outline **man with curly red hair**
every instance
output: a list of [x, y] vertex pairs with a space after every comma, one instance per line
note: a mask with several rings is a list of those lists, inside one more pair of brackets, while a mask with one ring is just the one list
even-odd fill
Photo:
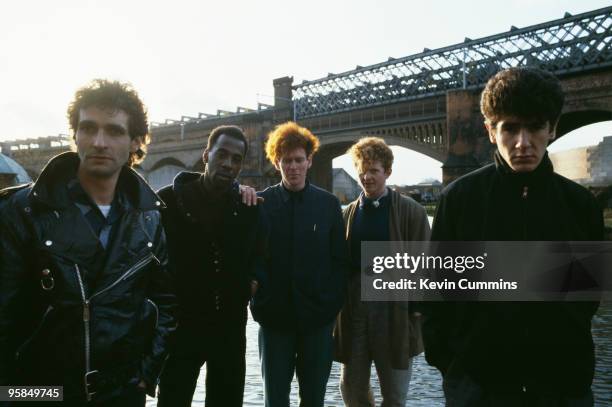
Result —
[[320, 142], [308, 129], [291, 122], [277, 126], [269, 136], [266, 146], [267, 157], [281, 173], [282, 181], [278, 184], [268, 188], [260, 194], [264, 199], [261, 209], [263, 244], [262, 255], [256, 269], [256, 290], [251, 306], [253, 317], [260, 324], [259, 349], [264, 385], [265, 407], [289, 406], [290, 385], [295, 371], [299, 383], [301, 406], [322, 407], [333, 357], [333, 345], [332, 332], [336, 316], [343, 303], [348, 262], [343, 221], [339, 201], [334, 195], [309, 183], [306, 175]]

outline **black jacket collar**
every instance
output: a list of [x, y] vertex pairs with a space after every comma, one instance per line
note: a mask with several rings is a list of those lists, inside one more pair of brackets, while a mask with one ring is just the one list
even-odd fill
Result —
[[[72, 200], [68, 197], [67, 185], [70, 180], [75, 178], [80, 161], [77, 152], [65, 152], [52, 158], [44, 168], [30, 192], [30, 198], [43, 204], [56, 208], [64, 208], [72, 205]], [[160, 209], [164, 207], [163, 202], [140, 175], [130, 167], [124, 166], [121, 171], [117, 185], [129, 200], [132, 207], [143, 211]]]
[[[184, 171], [176, 175], [171, 186], [177, 210], [184, 215], [188, 215], [194, 221], [193, 216], [201, 210], [203, 205], [213, 203], [210, 194], [204, 189], [203, 182], [204, 173]], [[239, 191], [239, 183], [235, 180], [231, 188], [215, 205], [221, 204], [226, 206], [234, 212], [241, 206], [241, 199]]]
[[497, 173], [501, 175], [502, 179], [513, 184], [522, 184], [527, 185], [536, 184], [544, 181], [550, 177], [553, 173], [553, 166], [547, 151], [538, 166], [535, 170], [525, 173], [520, 173], [514, 172], [498, 151], [496, 149], [494, 156], [495, 164]]
[[303, 200], [305, 195], [310, 189], [310, 184], [307, 179], [305, 185], [302, 190], [298, 191], [290, 191], [283, 186], [282, 180], [278, 185], [278, 189], [282, 199], [284, 203], [288, 202], [292, 196], [295, 196], [299, 201]]

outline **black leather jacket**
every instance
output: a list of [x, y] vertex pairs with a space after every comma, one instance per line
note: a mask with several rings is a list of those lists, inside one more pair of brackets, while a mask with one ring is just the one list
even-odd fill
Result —
[[79, 159], [76, 153], [64, 153], [51, 160], [35, 184], [2, 191], [0, 195], [0, 385], [24, 384], [49, 385], [64, 385], [64, 396], [87, 397], [89, 393], [97, 393], [96, 399], [119, 391], [122, 386], [144, 379], [147, 384], [147, 392], [152, 396], [165, 358], [168, 335], [175, 329], [175, 299], [166, 267], [167, 261], [165, 238], [158, 209], [164, 205], [143, 179], [126, 166], [122, 171], [117, 188], [126, 198], [127, 202], [111, 242], [105, 251], [82, 213], [67, 195], [66, 181], [75, 177]]

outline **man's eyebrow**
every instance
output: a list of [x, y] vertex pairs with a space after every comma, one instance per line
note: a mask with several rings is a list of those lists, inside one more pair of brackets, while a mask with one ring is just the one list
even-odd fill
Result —
[[110, 129], [120, 131], [125, 133], [128, 130], [123, 126], [118, 124], [110, 123], [104, 126], [108, 129]]
[[243, 153], [241, 153], [233, 152], [223, 147], [220, 147], [216, 149], [218, 152], [222, 152], [230, 155], [243, 157]]
[[97, 127], [97, 123], [96, 122], [92, 120], [84, 119], [85, 120], [80, 120], [78, 124], [79, 127], [83, 125], [96, 125]]

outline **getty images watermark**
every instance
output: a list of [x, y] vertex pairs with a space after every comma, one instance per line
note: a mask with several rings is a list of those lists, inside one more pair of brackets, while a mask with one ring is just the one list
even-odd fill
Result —
[[469, 242], [363, 242], [361, 246], [361, 296], [364, 301], [438, 301], [443, 300], [464, 301], [598, 301], [612, 298], [612, 242], [557, 242], [535, 241], [508, 242], [494, 241], [473, 241]]

